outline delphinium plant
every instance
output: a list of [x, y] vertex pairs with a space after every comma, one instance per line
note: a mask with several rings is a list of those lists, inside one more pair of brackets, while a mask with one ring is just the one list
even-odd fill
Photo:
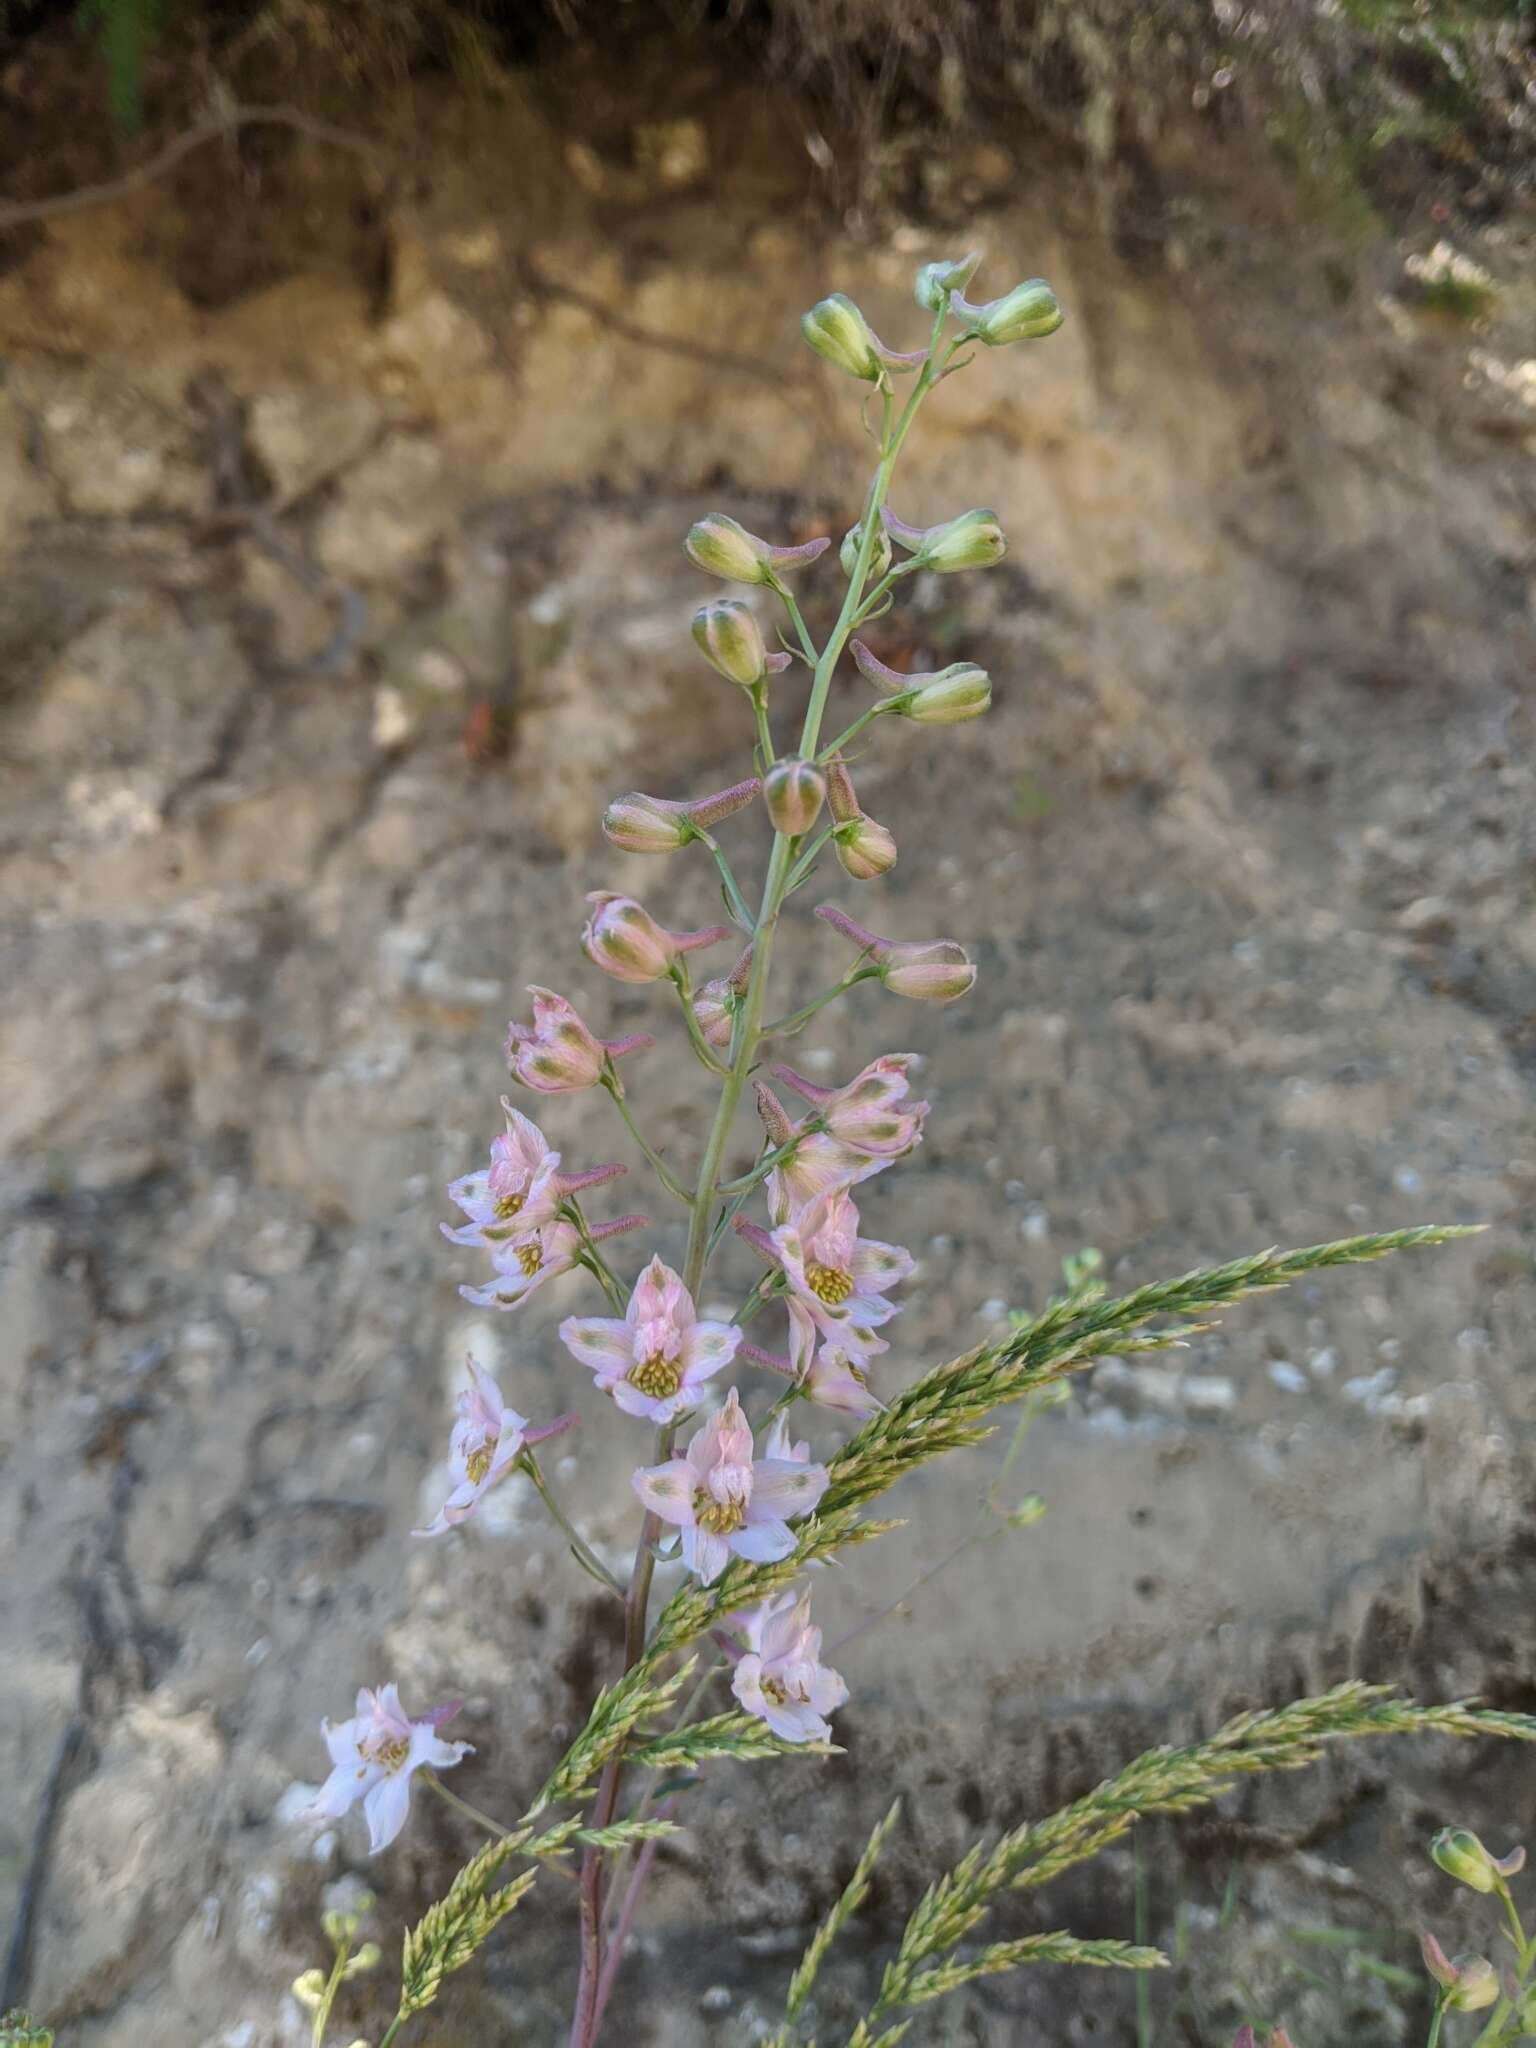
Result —
[[[835, 551], [845, 585], [834, 625], [818, 645], [794, 595], [794, 580], [832, 550], [831, 539], [775, 546], [722, 514], [699, 519], [684, 544], [697, 569], [752, 595], [711, 597], [692, 620], [700, 654], [741, 698], [753, 772], [702, 798], [625, 794], [609, 804], [602, 829], [618, 849], [660, 857], [698, 849], [718, 868], [723, 918], [704, 930], [673, 931], [628, 894], [594, 892], [581, 948], [599, 970], [668, 998], [716, 1103], [701, 1157], [685, 1163], [652, 1143], [635, 1112], [649, 1036], [603, 1039], [563, 994], [533, 986], [531, 1021], [510, 1027], [511, 1077], [534, 1097], [603, 1089], [661, 1191], [688, 1219], [682, 1271], [629, 1251], [646, 1218], [589, 1214], [590, 1196], [625, 1170], [615, 1163], [573, 1172], [536, 1123], [508, 1102], [487, 1163], [448, 1190], [463, 1219], [446, 1236], [485, 1259], [488, 1277], [461, 1290], [476, 1305], [513, 1315], [546, 1284], [567, 1290], [573, 1310], [559, 1327], [575, 1399], [610, 1400], [635, 1426], [636, 1546], [624, 1581], [587, 1546], [540, 1464], [541, 1443], [576, 1425], [574, 1412], [533, 1424], [472, 1358], [449, 1445], [452, 1485], [423, 1537], [447, 1537], [511, 1471], [531, 1480], [578, 1560], [623, 1607], [623, 1659], [527, 1812], [507, 1825], [461, 1800], [442, 1779], [468, 1750], [444, 1731], [454, 1708], [408, 1709], [392, 1683], [358, 1693], [354, 1716], [324, 1730], [332, 1765], [312, 1812], [334, 1820], [360, 1802], [374, 1852], [401, 1832], [418, 1778], [489, 1837], [405, 1940], [397, 2006], [376, 2047], [390, 2048], [552, 1864], [574, 1877], [577, 1964], [570, 2048], [592, 2048], [604, 2025], [657, 1843], [683, 1824], [657, 1790], [722, 1763], [828, 1750], [847, 1685], [824, 1656], [810, 1568], [884, 1533], [871, 1507], [915, 1466], [979, 1442], [1006, 1405], [1036, 1402], [1101, 1356], [1162, 1349], [1228, 1303], [1318, 1270], [1458, 1234], [1425, 1227], [1250, 1257], [1110, 1300], [1090, 1255], [1046, 1312], [911, 1378], [887, 1362], [909, 1252], [863, 1234], [862, 1190], [919, 1145], [930, 1106], [914, 1094], [911, 1055], [881, 1050], [841, 1085], [824, 1086], [778, 1060], [776, 1043], [865, 981], [902, 1000], [949, 1004], [969, 994], [977, 968], [952, 938], [886, 938], [831, 901], [815, 911], [848, 945], [846, 970], [809, 1004], [775, 1015], [773, 967], [795, 901], [826, 866], [852, 885], [875, 884], [897, 859], [892, 831], [861, 807], [854, 752], [887, 720], [940, 728], [985, 714], [993, 684], [973, 661], [910, 674], [885, 666], [862, 636], [913, 576], [987, 569], [1006, 552], [998, 517], [979, 508], [918, 528], [891, 509], [892, 475], [925, 402], [980, 351], [1050, 336], [1063, 318], [1050, 286], [1033, 279], [984, 304], [967, 298], [977, 257], [924, 266], [915, 296], [932, 323], [926, 344], [906, 354], [887, 347], [847, 296], [825, 298], [801, 322], [809, 345], [863, 388], [878, 460], [857, 518]], [[1421, 1709], [1377, 1689], [1352, 1686], [1272, 1712], [1244, 1715], [1191, 1749], [1153, 1751], [1070, 1808], [976, 1846], [922, 1897], [847, 2048], [891, 2048], [924, 2004], [977, 1977], [1038, 1961], [1145, 1970], [1163, 1963], [1158, 1950], [1054, 1932], [988, 1942], [981, 1931], [993, 1904], [1095, 1856], [1147, 1813], [1180, 1813], [1215, 1798], [1243, 1775], [1297, 1767], [1341, 1739], [1413, 1730], [1528, 1735], [1536, 1724], [1456, 1706]], [[788, 1982], [777, 2048], [805, 2039], [825, 1950], [864, 1901], [893, 1807]], [[700, 1314], [710, 1258], [734, 1235], [758, 1256], [762, 1270], [729, 1322]], [[340, 1985], [375, 1959], [349, 1950], [352, 1927], [332, 1929], [335, 1964], [298, 1980], [318, 2048]], [[749, 887], [715, 835], [732, 815], [760, 802], [774, 829], [764, 875]], [[827, 736], [829, 695], [845, 657], [873, 692], [845, 729]], [[847, 1435], [825, 1456], [797, 1433], [810, 1408]], [[655, 1613], [652, 1581], [659, 1564], [681, 1564], [681, 1584]], [[737, 1151], [749, 1089], [763, 1128], [751, 1152]], [[729, 946], [717, 975], [697, 983], [694, 954]], [[761, 607], [781, 609], [780, 645], [765, 639]]]

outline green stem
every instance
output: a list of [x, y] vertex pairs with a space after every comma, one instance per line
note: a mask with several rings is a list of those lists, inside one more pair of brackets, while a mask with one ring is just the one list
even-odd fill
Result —
[[798, 1135], [784, 1144], [765, 1153], [748, 1173], [733, 1181], [721, 1184], [717, 1191], [720, 1196], [732, 1197], [749, 1193], [762, 1183], [775, 1168], [793, 1155], [800, 1142]]
[[337, 1946], [332, 1969], [312, 2024], [311, 2048], [322, 2048], [335, 2000], [341, 1984], [350, 1949], [349, 1938]]
[[804, 654], [814, 668], [819, 655], [796, 600], [790, 590], [775, 576], [770, 576], [770, 583], [785, 605]]
[[835, 739], [822, 748], [819, 760], [823, 766], [845, 748], [876, 719], [894, 712], [899, 704], [905, 700], [905, 693], [898, 693], [878, 701], [859, 716]]
[[[679, 962], [672, 972], [672, 979], [679, 995], [685, 1027], [692, 1048], [696, 1056], [708, 1071], [723, 1077], [727, 1071], [704, 1036], [693, 1009], [691, 984], [685, 964]], [[677, 1184], [670, 1190], [687, 1203], [693, 1198]]]
[[514, 1831], [501, 1824], [450, 1790], [431, 1768], [423, 1768], [421, 1775], [430, 1788], [451, 1807], [497, 1838], [507, 1840]]
[[546, 1482], [533, 1451], [525, 1451], [519, 1463], [534, 1485], [550, 1515], [567, 1539], [572, 1549], [590, 1574], [609, 1587], [618, 1598], [625, 1599], [626, 1587], [595, 1555], [588, 1544], [580, 1537]]
[[788, 1035], [798, 1032], [822, 1009], [861, 981], [877, 977], [877, 969], [866, 967], [852, 971], [801, 1009], [764, 1026], [761, 1034], [764, 1038]]
[[1437, 2003], [1425, 2048], [1436, 2048], [1439, 2041], [1446, 2007], [1443, 1996]]
[[863, 601], [855, 621], [856, 625], [864, 623], [870, 616], [876, 605], [887, 596], [897, 582], [916, 571], [920, 564], [913, 560], [908, 560], [892, 567], [870, 591]]
[[[601, 1084], [609, 1094], [635, 1143], [667, 1192], [686, 1204], [691, 1197], [639, 1130], [621, 1090], [611, 1085], [605, 1076]], [[691, 1015], [691, 1010], [685, 1001], [685, 1013]]]
[[751, 932], [752, 920], [727, 857], [711, 834], [700, 829], [696, 835], [709, 849], [721, 878], [727, 907], [734, 922], [745, 932]]
[[760, 682], [751, 687], [750, 694], [756, 724], [758, 749], [760, 754], [760, 772], [765, 775], [776, 759], [773, 740], [767, 714], [766, 689], [764, 683]]
[[[810, 876], [822, 852], [834, 835], [835, 826], [828, 826], [802, 852], [796, 861], [786, 884], [785, 896], [797, 891]], [[823, 750], [824, 759], [828, 757], [828, 750]]]
[[400, 2030], [408, 2016], [398, 2011], [379, 2043], [379, 2048], [391, 2048]]

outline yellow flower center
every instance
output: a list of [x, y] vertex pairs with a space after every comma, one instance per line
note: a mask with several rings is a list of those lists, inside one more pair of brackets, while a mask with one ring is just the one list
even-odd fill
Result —
[[696, 1524], [710, 1534], [728, 1535], [741, 1529], [745, 1523], [745, 1507], [735, 1500], [721, 1504], [705, 1491], [699, 1490], [694, 1495], [694, 1512]]
[[853, 1278], [850, 1273], [817, 1263], [810, 1263], [805, 1268], [807, 1283], [813, 1293], [828, 1306], [839, 1306], [851, 1296], [854, 1290]]
[[498, 1197], [495, 1204], [495, 1213], [498, 1220], [507, 1221], [516, 1216], [524, 1207], [526, 1198], [524, 1194], [518, 1193]]
[[466, 1476], [472, 1484], [479, 1485], [484, 1479], [489, 1470], [493, 1455], [493, 1445], [488, 1442], [473, 1451], [467, 1458], [465, 1464]]
[[518, 1261], [524, 1275], [530, 1278], [539, 1272], [543, 1264], [543, 1255], [541, 1243], [536, 1237], [515, 1248]]
[[388, 1739], [379, 1738], [363, 1746], [362, 1754], [370, 1761], [379, 1764], [389, 1773], [397, 1772], [407, 1760], [410, 1749], [409, 1738], [396, 1737]]
[[764, 1677], [761, 1681], [761, 1692], [772, 1704], [781, 1705], [787, 1703], [788, 1693], [781, 1681], [772, 1677]]
[[678, 1392], [682, 1381], [681, 1369], [677, 1361], [657, 1353], [633, 1366], [627, 1376], [630, 1383], [649, 1398], [661, 1400], [670, 1398]]

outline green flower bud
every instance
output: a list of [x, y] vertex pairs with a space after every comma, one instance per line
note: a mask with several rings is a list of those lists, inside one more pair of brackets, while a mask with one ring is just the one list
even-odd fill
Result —
[[981, 251], [973, 251], [961, 259], [931, 262], [920, 269], [915, 282], [914, 295], [918, 304], [935, 315], [945, 309], [952, 293], [963, 290], [970, 282], [981, 262]]
[[382, 1953], [379, 1943], [367, 1942], [351, 1957], [344, 1968], [343, 1975], [346, 1979], [372, 1972], [380, 1964]]
[[861, 311], [846, 295], [838, 293], [824, 299], [802, 316], [801, 329], [808, 344], [830, 362], [861, 380], [875, 382], [881, 377], [882, 367], [874, 337]]
[[1454, 1879], [1481, 1893], [1488, 1894], [1500, 1888], [1501, 1881], [1518, 1873], [1526, 1861], [1523, 1848], [1515, 1848], [1503, 1859], [1495, 1859], [1475, 1834], [1465, 1828], [1449, 1827], [1437, 1833], [1430, 1847], [1431, 1858], [1439, 1868]]
[[888, 829], [866, 815], [862, 814], [838, 825], [834, 832], [834, 844], [838, 859], [844, 870], [853, 880], [866, 881], [878, 878], [893, 867], [897, 858], [896, 842]]
[[308, 2010], [317, 2010], [323, 1999], [326, 1983], [325, 1974], [318, 1968], [311, 1968], [294, 1980], [291, 1986], [291, 1991], [296, 2000]]
[[1065, 317], [1052, 289], [1043, 278], [1024, 281], [1004, 296], [976, 307], [958, 298], [953, 310], [965, 323], [971, 336], [989, 346], [999, 346], [1022, 340], [1044, 338], [1059, 329]]
[[694, 565], [713, 575], [749, 584], [765, 583], [769, 580], [768, 567], [761, 545], [735, 520], [725, 515], [713, 514], [698, 521], [690, 528], [684, 544], [685, 552]]
[[813, 762], [791, 756], [780, 760], [769, 769], [763, 780], [763, 794], [770, 818], [776, 831], [787, 836], [798, 837], [810, 829], [820, 812], [827, 793], [826, 777]]
[[1006, 553], [1006, 540], [995, 513], [985, 509], [976, 509], [931, 530], [921, 552], [926, 566], [941, 573], [991, 566]]
[[991, 685], [988, 673], [972, 664], [956, 663], [938, 672], [914, 691], [901, 714], [919, 723], [947, 723], [962, 722], [983, 714], [991, 704]]
[[[868, 565], [868, 575], [877, 579], [885, 574], [891, 566], [893, 552], [890, 537], [882, 521], [878, 526]], [[863, 533], [862, 524], [856, 524], [848, 530], [840, 546], [839, 562], [845, 576], [851, 579], [855, 571]]]
[[685, 540], [684, 551], [695, 566], [722, 579], [750, 584], [773, 584], [777, 577], [815, 561], [832, 543], [825, 537], [795, 546], [779, 546], [763, 540], [726, 515], [712, 514], [694, 523]]
[[1488, 1958], [1473, 1954], [1464, 1954], [1455, 1958], [1453, 1965], [1457, 1981], [1446, 1991], [1445, 2004], [1453, 2010], [1475, 2011], [1493, 2004], [1499, 1996], [1500, 1987], [1497, 1972]]
[[768, 656], [757, 620], [747, 606], [733, 600], [721, 599], [708, 602], [695, 613], [692, 625], [693, 636], [700, 650], [720, 674], [748, 689], [760, 682], [768, 671]]

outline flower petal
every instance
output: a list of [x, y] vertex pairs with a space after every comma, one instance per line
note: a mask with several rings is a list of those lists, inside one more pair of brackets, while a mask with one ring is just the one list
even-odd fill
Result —
[[756, 1521], [760, 1510], [765, 1516], [784, 1518], [809, 1512], [820, 1501], [831, 1479], [827, 1467], [788, 1459], [768, 1458], [754, 1464], [752, 1495], [748, 1511], [749, 1518]]
[[684, 1563], [706, 1585], [719, 1577], [729, 1560], [731, 1546], [725, 1537], [701, 1529], [694, 1523], [684, 1529], [681, 1546]]
[[584, 1318], [568, 1317], [559, 1325], [560, 1339], [574, 1357], [595, 1372], [622, 1376], [634, 1364], [633, 1331], [628, 1321], [611, 1318]]
[[410, 1797], [410, 1773], [402, 1769], [379, 1780], [364, 1796], [364, 1813], [368, 1823], [371, 1853], [377, 1853], [389, 1845], [401, 1832], [408, 1816]]
[[670, 1525], [687, 1529], [693, 1524], [694, 1475], [683, 1459], [674, 1459], [664, 1464], [636, 1470], [632, 1476], [633, 1488], [645, 1506]]
[[738, 1556], [752, 1562], [775, 1562], [789, 1555], [795, 1548], [797, 1539], [784, 1521], [773, 1519], [762, 1519], [748, 1524], [724, 1539]]

